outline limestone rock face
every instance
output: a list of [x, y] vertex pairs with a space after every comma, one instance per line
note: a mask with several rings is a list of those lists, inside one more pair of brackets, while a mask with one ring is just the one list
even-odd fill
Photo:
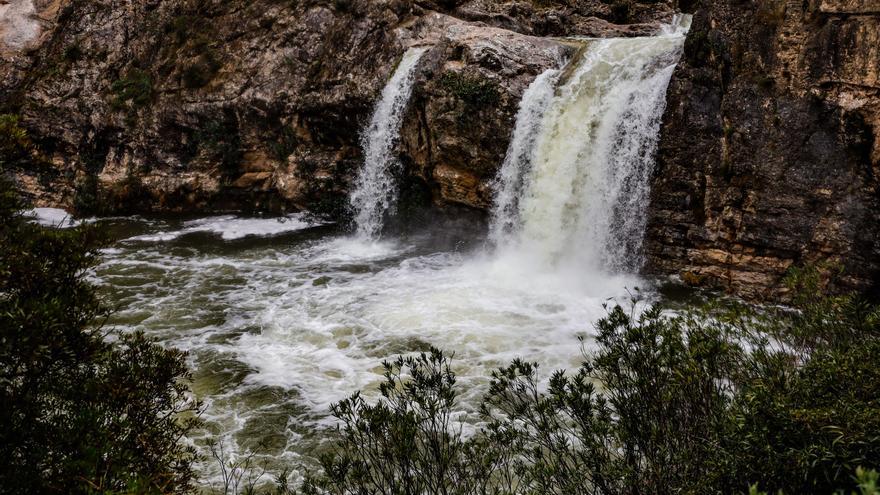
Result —
[[2, 102], [6, 111], [16, 112], [54, 165], [50, 177], [40, 177], [45, 190], [32, 191], [38, 202], [56, 202], [93, 207], [101, 212], [154, 210], [280, 209], [318, 205], [330, 208], [346, 190], [344, 177], [358, 162], [357, 137], [361, 123], [402, 49], [395, 28], [411, 17], [412, 3], [395, 0], [350, 2], [343, 12], [331, 2], [290, 2], [69, 0], [60, 7], [47, 37], [29, 53], [12, 54], [15, 64], [4, 65]]
[[393, 70], [408, 46], [431, 46], [416, 70], [417, 79], [398, 142], [402, 198], [426, 205], [484, 210], [491, 204], [490, 185], [504, 157], [520, 97], [538, 73], [560, 64], [575, 48], [571, 36], [632, 36], [649, 34], [675, 10], [695, 13], [684, 56], [670, 84], [653, 184], [646, 243], [650, 271], [678, 275], [688, 283], [720, 287], [746, 297], [785, 296], [779, 281], [790, 266], [815, 262], [839, 262], [847, 270], [843, 288], [872, 289], [880, 278], [880, 191], [880, 3], [876, 0], [657, 1], [591, 0], [0, 0], [0, 113], [17, 113], [34, 140], [44, 167], [11, 171], [38, 206], [65, 206], [96, 213], [301, 209], [343, 217], [353, 175], [361, 164], [360, 133]]
[[730, 3], [725, 1], [703, 2], [704, 7], [697, 10], [685, 50], [670, 87], [654, 183], [647, 240], [650, 268], [658, 272], [678, 274], [690, 283], [720, 287], [747, 297], [784, 297], [781, 279], [789, 266], [810, 263], [841, 265], [845, 270], [841, 289], [872, 289], [880, 278], [880, 181], [880, 81], [880, 3], [875, 0], [838, 0], [792, 1]]
[[538, 74], [549, 68], [560, 66], [572, 47], [560, 41], [523, 35], [507, 30], [464, 23], [444, 15], [436, 14], [424, 18], [420, 31], [436, 37], [432, 41], [435, 47], [424, 56], [401, 135], [402, 155], [408, 160], [407, 173], [419, 179], [439, 205], [451, 203], [484, 209], [491, 205], [491, 182], [504, 158], [518, 105], [525, 90]]
[[[636, 35], [655, 28], [656, 21], [671, 13], [670, 2], [630, 3], [623, 13], [599, 1], [557, 2], [478, 2], [411, 0], [310, 0], [291, 2], [272, 0], [15, 0], [17, 21], [2, 26], [39, 25], [27, 44], [4, 44], [0, 81], [1, 111], [18, 114], [52, 167], [47, 171], [17, 170], [21, 185], [39, 205], [64, 205], [106, 213], [145, 211], [209, 211], [229, 209], [306, 209], [329, 214], [342, 214], [351, 178], [361, 161], [359, 133], [391, 72], [405, 49], [415, 44], [435, 45], [419, 73], [420, 82], [400, 140], [412, 168], [404, 171], [417, 188], [433, 192], [436, 204], [456, 203], [485, 208], [489, 200], [485, 184], [502, 160], [520, 94], [541, 69], [560, 63], [565, 43], [528, 35]], [[623, 27], [609, 22], [623, 17], [642, 23]]]

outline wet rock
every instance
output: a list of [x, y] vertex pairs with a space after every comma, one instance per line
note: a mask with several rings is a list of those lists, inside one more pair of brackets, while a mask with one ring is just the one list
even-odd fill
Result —
[[433, 192], [435, 204], [455, 203], [478, 208], [488, 208], [491, 203], [490, 184], [504, 158], [518, 105], [524, 91], [537, 75], [547, 69], [560, 66], [573, 49], [569, 45], [553, 40], [522, 35], [511, 31], [465, 23], [439, 14], [425, 18], [419, 32], [433, 38], [434, 48], [423, 57], [411, 103], [402, 127], [401, 144], [403, 153], [411, 162], [406, 172], [423, 181]]
[[38, 26], [22, 43], [10, 42], [9, 2], [0, 5], [0, 112], [20, 114], [48, 167], [12, 171], [37, 206], [74, 206], [83, 212], [278, 210], [306, 209], [335, 216], [345, 215], [347, 191], [362, 159], [358, 137], [383, 87], [407, 46], [433, 45], [423, 59], [401, 134], [401, 188], [443, 207], [488, 208], [490, 185], [506, 150], [519, 97], [539, 72], [557, 65], [574, 48], [567, 37], [645, 35], [677, 9], [696, 12], [683, 59], [672, 80], [660, 143], [646, 243], [651, 271], [681, 275], [689, 283], [716, 286], [750, 297], [782, 295], [781, 279], [790, 265], [837, 260], [848, 270], [842, 288], [871, 289], [880, 278], [879, 172], [880, 168], [880, 14], [876, 0], [771, 0], [758, 2], [624, 1], [369, 0], [280, 2], [273, 0], [130, 0], [34, 0], [32, 13], [22, 0], [24, 26]]
[[[26, 51], [19, 45], [3, 52], [4, 63], [0, 65], [0, 100], [4, 112], [17, 113], [55, 166], [52, 178], [34, 170], [17, 170], [20, 184], [37, 204], [76, 206], [82, 211], [110, 213], [129, 198], [119, 184], [137, 181], [145, 199], [125, 210], [307, 209], [337, 214], [344, 212], [347, 190], [361, 159], [359, 133], [401, 54], [412, 44], [437, 44], [421, 81], [416, 112], [407, 120], [402, 146], [414, 152], [412, 178], [432, 183], [439, 200], [485, 206], [489, 200], [482, 188], [503, 155], [517, 99], [532, 77], [551, 64], [558, 42], [524, 35], [529, 32], [558, 35], [634, 32], [644, 28], [607, 24], [612, 12], [601, 2], [578, 2], [536, 7], [527, 2], [488, 2], [373, 0], [278, 2], [273, 0], [192, 2], [188, 1], [35, 0], [42, 30]], [[439, 163], [459, 170], [476, 185], [450, 184], [441, 189], [432, 169]], [[653, 22], [672, 11], [667, 2], [651, 3], [649, 8], [635, 2], [641, 20]], [[509, 31], [462, 19], [465, 9], [472, 16], [509, 16]], [[431, 139], [430, 147], [413, 139], [420, 134]], [[535, 28], [557, 18], [553, 27]], [[464, 99], [450, 96], [453, 87]]]

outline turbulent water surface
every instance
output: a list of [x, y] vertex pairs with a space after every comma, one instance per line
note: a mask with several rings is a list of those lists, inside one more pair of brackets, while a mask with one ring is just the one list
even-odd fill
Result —
[[[120, 309], [110, 324], [122, 331], [143, 330], [167, 344], [188, 350], [195, 374], [194, 391], [206, 404], [207, 431], [194, 441], [202, 445], [209, 434], [218, 437], [233, 456], [253, 451], [276, 465], [297, 466], [297, 458], [311, 458], [332, 422], [328, 406], [359, 390], [375, 398], [383, 358], [437, 347], [454, 354], [463, 411], [475, 411], [491, 370], [519, 357], [538, 362], [547, 377], [553, 369], [578, 367], [582, 357], [578, 336], [589, 338], [609, 299], [628, 299], [628, 291], [645, 284], [627, 273], [637, 266], [652, 158], [665, 89], [678, 57], [686, 27], [685, 22], [653, 38], [592, 40], [567, 67], [545, 72], [525, 94], [508, 154], [496, 184], [496, 206], [488, 234], [484, 225], [436, 224], [408, 234], [386, 235], [377, 243], [382, 214], [393, 202], [393, 188], [385, 173], [408, 92], [413, 68], [424, 50], [409, 51], [392, 79], [365, 135], [367, 160], [352, 199], [358, 231], [355, 235], [333, 225], [320, 225], [298, 215], [276, 218], [126, 219], [108, 220], [104, 224], [117, 240], [94, 275]], [[207, 463], [207, 476], [217, 475]]]
[[220, 217], [190, 221], [130, 219], [108, 220], [103, 225], [121, 240], [108, 250], [95, 276], [120, 309], [110, 324], [123, 331], [141, 329], [165, 343], [189, 351], [195, 374], [194, 390], [206, 403], [209, 429], [222, 437], [231, 453], [258, 450], [274, 461], [290, 460], [313, 451], [321, 427], [332, 424], [327, 414], [330, 404], [364, 388], [371, 397], [381, 377], [380, 361], [396, 354], [425, 350], [432, 345], [454, 353], [463, 396], [462, 409], [473, 410], [490, 371], [518, 356], [540, 362], [545, 369], [570, 368], [580, 363], [579, 335], [589, 335], [592, 322], [604, 314], [601, 303], [639, 284], [634, 278], [591, 275], [569, 277], [530, 266], [513, 253], [500, 257], [485, 249], [477, 230], [453, 228], [410, 234], [388, 243], [363, 242], [330, 226], [310, 226], [300, 218], [250, 219]]

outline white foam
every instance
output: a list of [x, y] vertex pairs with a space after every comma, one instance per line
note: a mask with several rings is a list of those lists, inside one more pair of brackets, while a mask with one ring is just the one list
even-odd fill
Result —
[[217, 234], [224, 240], [233, 240], [251, 236], [265, 237], [292, 232], [320, 225], [321, 223], [307, 220], [303, 214], [292, 214], [284, 217], [260, 218], [247, 218], [230, 215], [211, 217], [189, 221], [184, 223], [182, 228], [178, 230], [160, 232], [136, 236], [126, 239], [128, 241], [155, 242], [163, 242], [173, 240], [185, 235], [197, 232], [207, 232]]
[[12, 0], [11, 2], [0, 4], [0, 39], [7, 48], [18, 50], [23, 48], [36, 39], [40, 32], [40, 24], [37, 18], [33, 0]]
[[362, 262], [386, 258], [402, 254], [409, 250], [412, 246], [407, 246], [396, 241], [376, 241], [355, 237], [341, 237], [316, 247], [314, 254], [314, 261], [327, 263], [332, 262], [340, 263], [347, 262]]
[[[204, 418], [228, 438], [234, 453], [242, 455], [249, 425], [263, 421], [268, 409], [294, 401], [290, 421], [296, 429], [275, 432], [289, 437], [284, 457], [309, 453], [296, 435], [333, 424], [328, 406], [360, 389], [372, 400], [382, 379], [381, 361], [398, 354], [425, 350], [429, 344], [453, 354], [463, 410], [475, 411], [491, 370], [519, 356], [540, 363], [544, 378], [554, 369], [578, 367], [582, 356], [577, 337], [593, 333], [592, 323], [605, 314], [602, 304], [610, 297], [626, 297], [625, 288], [641, 284], [634, 278], [571, 274], [549, 269], [519, 251], [418, 254], [432, 249], [405, 242], [368, 242], [335, 237], [289, 245], [280, 242], [258, 249], [244, 248], [219, 254], [161, 244], [122, 243], [105, 252], [105, 261], [97, 271], [97, 278], [110, 286], [115, 299], [123, 308], [113, 323], [129, 330], [140, 329], [170, 345], [189, 351], [197, 370], [221, 358], [243, 369], [241, 380], [219, 389], [215, 382], [218, 371], [205, 374], [195, 384], [209, 406]], [[273, 390], [271, 401], [254, 406], [247, 397]], [[190, 227], [214, 224], [216, 218], [191, 222]]]
[[[610, 297], [626, 297], [626, 288], [641, 285], [637, 277], [601, 277], [593, 275], [579, 279], [553, 271], [535, 270], [536, 264], [524, 261], [519, 253], [504, 257], [485, 255], [472, 258], [449, 253], [409, 258], [398, 265], [375, 273], [354, 274], [328, 273], [325, 285], [304, 284], [269, 301], [259, 318], [261, 333], [243, 335], [236, 343], [236, 357], [257, 372], [248, 377], [248, 383], [298, 389], [317, 412], [326, 411], [330, 404], [362, 389], [374, 390], [380, 377], [377, 368], [379, 361], [395, 354], [424, 348], [430, 344], [455, 354], [461, 381], [483, 383], [492, 368], [506, 364], [517, 356], [540, 362], [547, 369], [576, 367], [581, 357], [576, 336], [591, 334], [591, 323], [605, 314], [602, 305]], [[465, 387], [467, 408], [476, 408], [481, 389]]]
[[[218, 362], [242, 371], [219, 386], [215, 381], [224, 372], [212, 368], [196, 383], [209, 406], [205, 418], [239, 450], [253, 433], [248, 424], [286, 437], [285, 457], [309, 453], [298, 435], [333, 423], [328, 413], [329, 405], [361, 389], [369, 400], [377, 397], [384, 359], [436, 347], [453, 354], [462, 411], [476, 411], [492, 370], [518, 357], [539, 363], [545, 380], [554, 369], [575, 369], [583, 360], [578, 336], [589, 345], [594, 322], [607, 314], [604, 306], [611, 298], [625, 303], [631, 289], [645, 284], [635, 276], [610, 274], [583, 262], [580, 256], [553, 256], [558, 246], [573, 254], [590, 248], [591, 239], [578, 231], [600, 208], [582, 193], [598, 190], [581, 186], [578, 191], [565, 190], [572, 182], [552, 180], [568, 170], [577, 179], [592, 164], [604, 171], [605, 164], [586, 149], [578, 115], [596, 111], [592, 103], [629, 108], [629, 95], [654, 104], [654, 93], [639, 91], [647, 86], [658, 92], [668, 66], [646, 67], [659, 56], [675, 50], [678, 40], [598, 43], [580, 72], [601, 71], [582, 77], [583, 88], [571, 88], [572, 109], [553, 108], [549, 121], [557, 132], [541, 127], [536, 166], [529, 172], [529, 193], [523, 213], [523, 242], [503, 243], [492, 252], [437, 252], [426, 238], [407, 242], [375, 242], [344, 238], [323, 238], [237, 250], [233, 245], [222, 253], [163, 245], [121, 244], [121, 252], [107, 252], [108, 259], [97, 272], [124, 306], [119, 326], [143, 330], [189, 352], [198, 367]], [[235, 216], [194, 220], [173, 231], [153, 232], [140, 238], [172, 238], [194, 231], [212, 231], [227, 239], [255, 233], [277, 232], [274, 225], [241, 226]], [[653, 82], [627, 76], [609, 77], [626, 64], [626, 51], [631, 53], [637, 66], [663, 72]], [[613, 157], [618, 150], [612, 144], [621, 111], [598, 127], [609, 127], [597, 142]], [[627, 82], [605, 103], [595, 86]], [[259, 423], [283, 406], [284, 426]], [[552, 238], [539, 239], [537, 224], [546, 213]], [[635, 129], [644, 136], [650, 124]], [[629, 158], [613, 162], [632, 165]], [[562, 163], [568, 156], [578, 163]], [[558, 137], [567, 134], [572, 144]]]
[[36, 208], [25, 211], [24, 215], [42, 226], [58, 228], [68, 228], [77, 226], [81, 223], [74, 219], [72, 215], [63, 209], [55, 208]]

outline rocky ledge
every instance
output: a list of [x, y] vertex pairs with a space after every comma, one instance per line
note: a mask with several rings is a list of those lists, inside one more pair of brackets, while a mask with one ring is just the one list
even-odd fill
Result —
[[[403, 172], [417, 181], [413, 188], [433, 194], [434, 204], [459, 203], [479, 208], [487, 205], [485, 184], [503, 158], [519, 98], [534, 76], [559, 61], [569, 45], [553, 35], [637, 35], [656, 29], [656, 21], [672, 13], [667, 3], [535, 2], [372, 0], [249, 1], [137, 0], [37, 0], [32, 10], [18, 8], [16, 20], [39, 20], [3, 52], [6, 62], [0, 73], [3, 112], [17, 114], [37, 142], [48, 168], [17, 171], [19, 180], [38, 205], [63, 205], [87, 212], [258, 210], [306, 209], [329, 214], [340, 213], [354, 172], [360, 163], [359, 134], [385, 81], [406, 48], [417, 43], [434, 45], [420, 71], [417, 91], [405, 124], [401, 143], [412, 166]], [[610, 20], [635, 21], [628, 25], [613, 24]]]

